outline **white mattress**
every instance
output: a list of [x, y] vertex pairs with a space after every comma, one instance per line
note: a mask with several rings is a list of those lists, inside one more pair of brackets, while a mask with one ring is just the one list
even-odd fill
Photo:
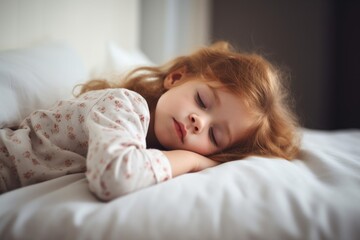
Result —
[[169, 181], [134, 193], [107, 203], [100, 202], [87, 190], [87, 183], [83, 174], [70, 175], [10, 192], [0, 196], [0, 239], [154, 239], [158, 240], [179, 239], [340, 239], [360, 239], [360, 130], [353, 130], [332, 132], [304, 130], [303, 145], [299, 159], [291, 162], [279, 159], [269, 159], [253, 157], [240, 161], [231, 162], [200, 172], [180, 176]]

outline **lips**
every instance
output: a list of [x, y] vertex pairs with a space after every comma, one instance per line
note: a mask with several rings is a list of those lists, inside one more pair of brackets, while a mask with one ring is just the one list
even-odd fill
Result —
[[176, 132], [178, 136], [182, 142], [183, 144], [184, 140], [185, 135], [186, 137], [186, 132], [185, 128], [183, 124], [179, 122], [174, 119], [173, 118], [174, 124], [174, 125]]

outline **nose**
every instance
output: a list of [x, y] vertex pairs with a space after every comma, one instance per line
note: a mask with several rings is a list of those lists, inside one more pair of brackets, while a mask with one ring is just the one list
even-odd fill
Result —
[[195, 114], [190, 114], [189, 117], [190, 120], [193, 133], [201, 133], [201, 132], [204, 127], [204, 123], [205, 125], [204, 121], [199, 115]]

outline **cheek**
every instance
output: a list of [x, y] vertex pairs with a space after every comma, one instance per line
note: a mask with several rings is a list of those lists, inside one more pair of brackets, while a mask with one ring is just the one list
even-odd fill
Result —
[[198, 140], [191, 143], [190, 143], [188, 148], [187, 150], [193, 151], [202, 155], [208, 155], [213, 153], [214, 151], [213, 147], [212, 146], [208, 141], [204, 140]]

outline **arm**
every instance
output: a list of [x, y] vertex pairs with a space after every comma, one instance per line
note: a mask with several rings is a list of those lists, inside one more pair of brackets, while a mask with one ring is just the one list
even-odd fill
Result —
[[190, 151], [182, 150], [175, 150], [171, 151], [162, 151], [169, 160], [171, 167], [172, 171], [172, 175], [173, 177], [187, 173], [200, 171], [204, 169], [218, 165], [220, 163], [215, 161], [196, 153]]
[[133, 92], [118, 89], [116, 90], [111, 90], [99, 100], [90, 111], [86, 119], [86, 124], [89, 136], [89, 144], [87, 158], [87, 169], [86, 176], [88, 180], [90, 190], [99, 198], [103, 200], [110, 200], [129, 193], [167, 180], [171, 178], [171, 167], [169, 161], [161, 151], [154, 149], [146, 149], [146, 136], [149, 119], [149, 113], [145, 100], [137, 94]]

